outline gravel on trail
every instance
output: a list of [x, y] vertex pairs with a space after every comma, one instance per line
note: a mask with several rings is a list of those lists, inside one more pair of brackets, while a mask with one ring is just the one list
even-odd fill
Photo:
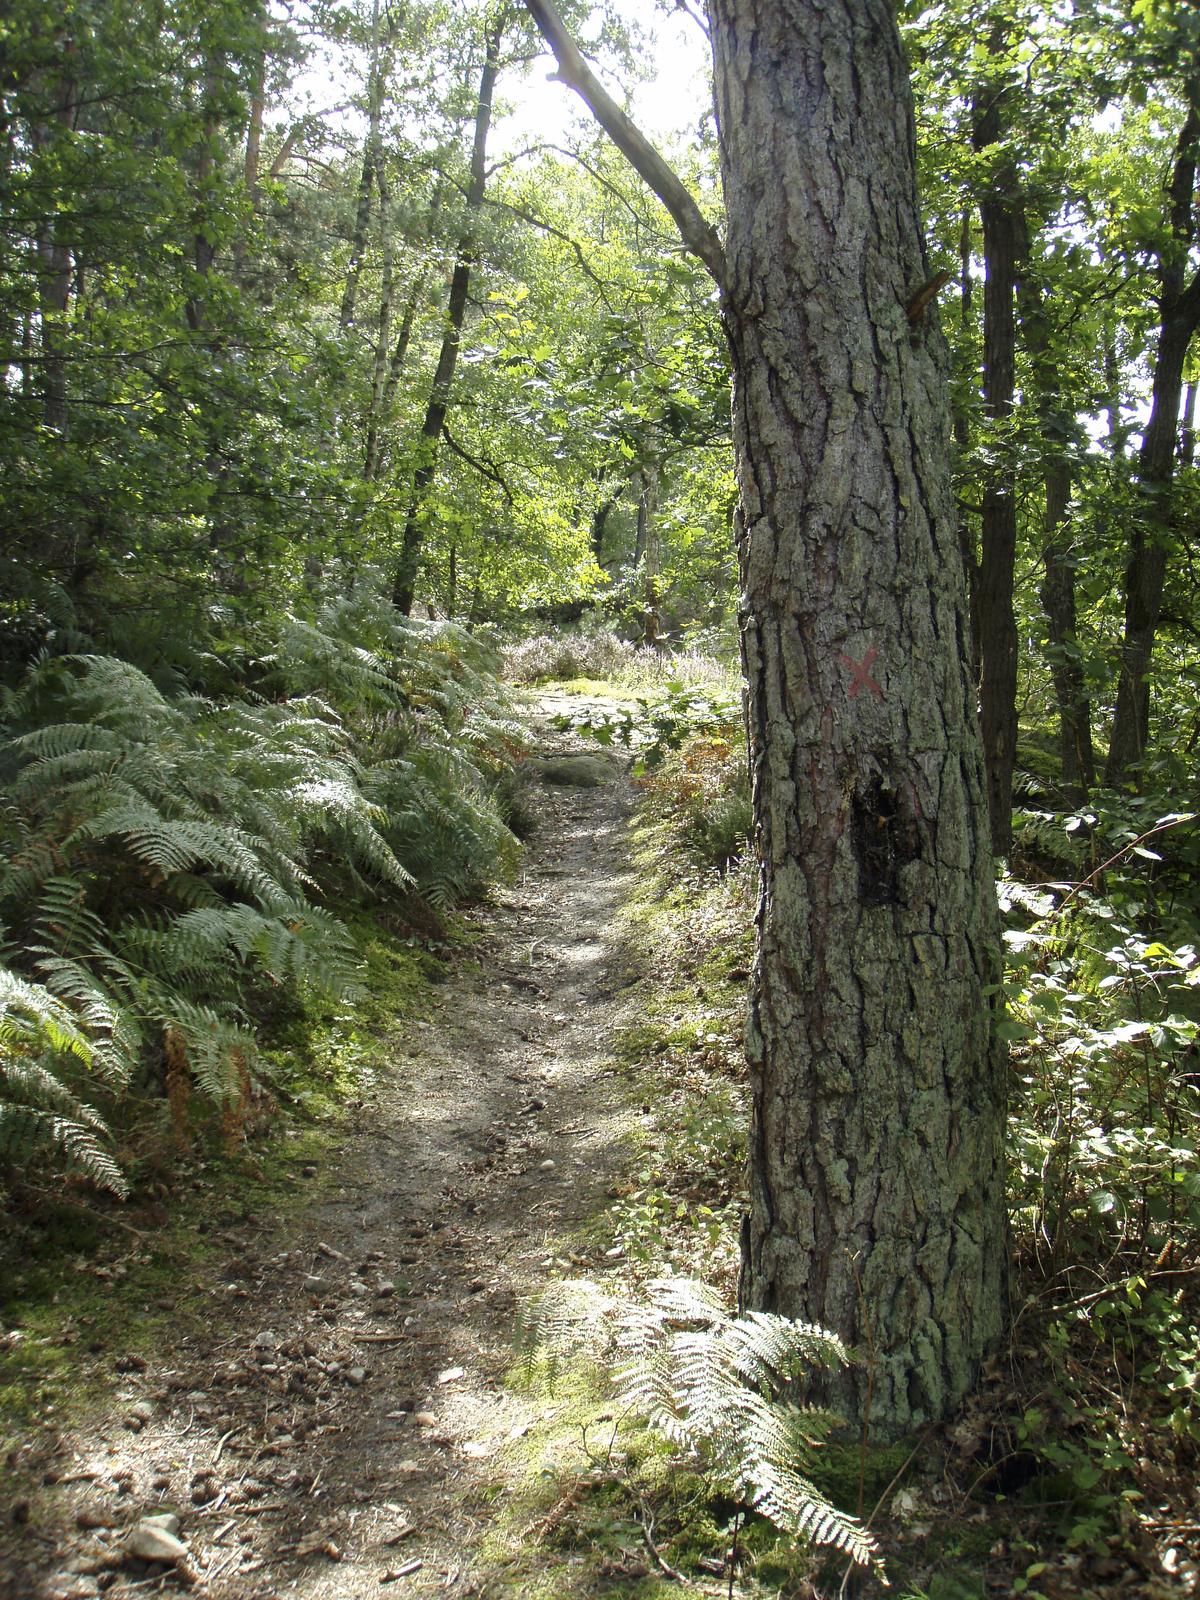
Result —
[[611, 1070], [611, 1036], [637, 1003], [617, 942], [618, 914], [634, 873], [627, 829], [635, 798], [624, 761], [553, 727], [554, 714], [581, 708], [578, 699], [544, 695], [530, 718], [536, 756], [549, 761], [582, 754], [612, 761], [612, 781], [589, 787], [533, 782], [530, 795], [541, 819], [518, 877], [474, 913], [475, 947], [433, 993], [433, 1022], [397, 1027], [392, 1071], [348, 1114], [327, 1170], [306, 1169], [312, 1201], [287, 1217], [263, 1213], [218, 1235], [229, 1255], [202, 1271], [212, 1308], [209, 1328], [156, 1361], [114, 1354], [111, 1409], [40, 1444], [45, 1480], [0, 1544], [0, 1595], [9, 1600], [86, 1600], [98, 1594], [190, 1593], [239, 1600], [373, 1600], [377, 1596], [485, 1593], [479, 1545], [490, 1518], [486, 1497], [467, 1492], [519, 1470], [520, 1442], [546, 1414], [545, 1402], [505, 1386], [519, 1306], [553, 1275], [602, 1269], [606, 1262], [561, 1254], [573, 1225], [600, 1212], [630, 1152], [624, 1142], [634, 1120], [623, 1083]]

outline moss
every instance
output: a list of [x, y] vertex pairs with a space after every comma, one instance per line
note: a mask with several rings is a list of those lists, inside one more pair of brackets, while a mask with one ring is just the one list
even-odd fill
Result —
[[[856, 1514], [859, 1502], [860, 1473], [862, 1474], [864, 1515], [869, 1515], [876, 1502], [904, 1467], [917, 1440], [910, 1438], [885, 1446], [867, 1445], [864, 1472], [861, 1445], [829, 1443], [815, 1459], [810, 1475], [812, 1480], [833, 1504], [844, 1511]], [[911, 1467], [915, 1470], [917, 1463], [915, 1457]], [[899, 1489], [902, 1479], [895, 1484]]]

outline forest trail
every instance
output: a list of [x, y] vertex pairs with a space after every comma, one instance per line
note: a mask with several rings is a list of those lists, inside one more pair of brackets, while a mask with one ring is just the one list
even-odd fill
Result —
[[[521, 874], [476, 913], [477, 944], [436, 994], [432, 1021], [396, 1033], [393, 1068], [350, 1113], [328, 1171], [306, 1169], [312, 1202], [287, 1218], [264, 1214], [220, 1234], [229, 1257], [204, 1268], [201, 1289], [212, 1301], [211, 1330], [134, 1372], [112, 1351], [113, 1409], [73, 1435], [64, 1430], [54, 1460], [60, 1482], [40, 1493], [35, 1522], [45, 1536], [35, 1589], [47, 1600], [81, 1600], [103, 1589], [120, 1529], [162, 1508], [178, 1508], [197, 1573], [197, 1592], [237, 1600], [296, 1595], [305, 1600], [372, 1600], [376, 1595], [528, 1593], [505, 1569], [511, 1557], [497, 1533], [490, 1500], [527, 1471], [531, 1435], [546, 1405], [504, 1385], [519, 1306], [556, 1271], [602, 1269], [604, 1242], [592, 1262], [555, 1255], [572, 1226], [598, 1213], [630, 1150], [623, 1143], [638, 1117], [611, 1065], [611, 1037], [629, 1005], [636, 974], [622, 969], [615, 928], [633, 869], [626, 828], [635, 797], [622, 761], [612, 759], [613, 781], [594, 789], [531, 784], [541, 819]], [[536, 757], [598, 751], [553, 729], [552, 714], [580, 703], [546, 696], [530, 716]], [[122, 1596], [139, 1573], [127, 1564], [108, 1593]], [[147, 1420], [136, 1434], [125, 1425], [136, 1406]]]

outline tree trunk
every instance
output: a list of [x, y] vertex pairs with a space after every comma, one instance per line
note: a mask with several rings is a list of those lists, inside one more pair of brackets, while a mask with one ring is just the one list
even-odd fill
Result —
[[186, 316], [190, 327], [198, 333], [204, 326], [206, 305], [204, 295], [204, 286], [215, 260], [216, 248], [210, 233], [210, 198], [206, 191], [214, 166], [214, 148], [216, 133], [215, 107], [218, 89], [218, 77], [223, 65], [223, 53], [218, 51], [207, 65], [204, 91], [206, 119], [203, 125], [197, 161], [196, 186], [195, 231], [193, 237], [193, 266], [197, 284], [186, 305]]
[[678, 180], [593, 79], [547, 0], [525, 0], [554, 47], [561, 71], [674, 215], [684, 239], [719, 281], [733, 368], [742, 630], [761, 895], [746, 1044], [753, 1098], [741, 1296], [744, 1304], [823, 1324], [857, 1347], [874, 1346], [874, 1362], [830, 1379], [834, 1398], [861, 1421], [870, 1384], [872, 1433], [894, 1439], [948, 1413], [964, 1395], [1001, 1331], [1006, 1264], [1003, 1159], [1006, 1055], [991, 1033], [1001, 969], [982, 758], [968, 658], [965, 596], [951, 477], [947, 353], [934, 306], [909, 318], [915, 296], [931, 282], [915, 188], [915, 138], [907, 65], [888, 0], [848, 0], [838, 8], [778, 0], [708, 0], [727, 232], [723, 247]]
[[[71, 248], [60, 239], [56, 223], [51, 217], [38, 232], [36, 242], [43, 382], [43, 411], [45, 426], [57, 432], [66, 432], [68, 422], [65, 324], [74, 264]], [[78, 87], [71, 79], [63, 79], [59, 101], [54, 113], [54, 122], [67, 129], [74, 126], [78, 101]], [[35, 137], [39, 146], [46, 147], [53, 143], [54, 135], [49, 125], [36, 130]]]
[[374, 173], [373, 141], [368, 137], [364, 147], [363, 160], [359, 184], [356, 218], [351, 254], [339, 317], [340, 327], [348, 330], [354, 323], [357, 290], [366, 244], [366, 238], [370, 215], [371, 190]]
[[502, 23], [495, 23], [487, 39], [485, 61], [481, 76], [471, 164], [471, 177], [466, 199], [470, 227], [460, 240], [450, 290], [446, 327], [419, 441], [418, 461], [398, 565], [393, 580], [393, 602], [405, 617], [411, 613], [423, 536], [422, 516], [425, 502], [436, 475], [438, 446], [450, 402], [475, 250], [473, 221], [483, 203], [486, 181], [486, 150], [496, 78], [498, 74]]
[[659, 472], [656, 463], [639, 468], [641, 487], [638, 515], [638, 538], [643, 564], [643, 595], [642, 642], [645, 647], [656, 648], [661, 625], [661, 546], [658, 516], [658, 488]]
[[381, 145], [376, 145], [376, 174], [379, 196], [379, 224], [382, 260], [382, 275], [372, 390], [369, 408], [363, 479], [370, 481], [375, 478], [380, 456], [380, 432], [389, 384], [388, 366], [392, 299], [394, 286], [393, 252], [390, 228], [390, 192], [384, 167]]
[[[608, 518], [620, 499], [625, 487], [622, 483], [616, 493], [605, 500], [599, 502], [593, 511], [591, 530], [591, 542], [596, 565], [601, 567], [604, 544], [604, 534]], [[607, 468], [601, 467], [597, 474], [597, 483], [602, 485]]]
[[1095, 781], [1090, 709], [1077, 641], [1075, 575], [1067, 517], [1073, 476], [1065, 449], [1072, 418], [1065, 418], [1060, 411], [1064, 389], [1058, 364], [1054, 359], [1051, 320], [1054, 305], [1044, 286], [1027, 278], [1020, 291], [1022, 338], [1033, 368], [1033, 382], [1040, 419], [1043, 451], [1042, 470], [1045, 504], [1043, 557], [1046, 571], [1039, 594], [1048, 623], [1051, 672], [1059, 714], [1062, 798], [1068, 807], [1084, 804]]
[[[970, 632], [970, 659], [973, 680], [978, 683], [982, 667], [978, 602], [978, 564], [975, 535], [971, 519], [976, 513], [959, 504], [960, 548], [967, 585]], [[970, 213], [964, 210], [960, 231], [960, 324], [965, 345], [972, 325], [973, 280]], [[969, 409], [965, 402], [954, 409], [954, 431], [958, 468], [957, 485], [960, 497], [966, 488], [964, 469], [970, 450], [970, 422]]]
[[[1012, 779], [1017, 739], [1018, 636], [1014, 605], [1017, 516], [1014, 461], [1010, 444], [995, 440], [1003, 464], [991, 470], [983, 487], [978, 592], [978, 629], [982, 668], [979, 691], [980, 715], [987, 774], [987, 790], [993, 852], [1007, 858], [1012, 845]], [[1015, 383], [1015, 298], [1018, 262], [1026, 246], [1025, 224], [1018, 195], [1015, 163], [1006, 158], [981, 203], [986, 274], [984, 288], [984, 394], [987, 416], [1002, 426], [1012, 414]], [[974, 149], [979, 153], [1004, 138], [1003, 105], [1007, 83], [988, 85], [974, 104]], [[1003, 48], [1004, 34], [998, 29], [992, 33], [992, 54]]]
[[1195, 449], [1195, 413], [1197, 386], [1193, 383], [1188, 383], [1186, 387], [1179, 445], [1179, 465], [1190, 467], [1194, 465]]
[[1095, 783], [1095, 763], [1091, 727], [1091, 707], [1086, 691], [1076, 632], [1075, 568], [1070, 556], [1070, 541], [1066, 519], [1071, 493], [1071, 470], [1061, 457], [1048, 459], [1044, 468], [1045, 512], [1044, 579], [1039, 595], [1046, 614], [1053, 655], [1051, 669], [1060, 719], [1061, 784], [1064, 803], [1072, 808], [1084, 804]]
[[1200, 319], [1200, 273], [1184, 287], [1189, 252], [1195, 233], [1196, 144], [1200, 137], [1200, 118], [1191, 112], [1180, 132], [1170, 192], [1172, 241], [1159, 252], [1160, 324], [1154, 376], [1151, 416], [1139, 451], [1137, 473], [1144, 510], [1134, 525], [1126, 574], [1125, 623], [1118, 690], [1105, 774], [1106, 785], [1116, 788], [1127, 781], [1129, 767], [1143, 758], [1149, 733], [1150, 673], [1165, 576], [1172, 515], [1172, 494], [1184, 366], [1188, 348]]
[[[858, 1347], [873, 1342], [872, 1430], [897, 1437], [954, 1408], [1000, 1334], [1005, 1270], [1003, 1183], [1004, 1053], [991, 1037], [985, 987], [999, 981], [998, 939], [956, 513], [951, 490], [945, 346], [932, 307], [911, 328], [904, 313], [915, 291], [930, 279], [915, 190], [913, 125], [907, 67], [887, 0], [856, 0], [836, 10], [751, 0], [710, 0], [729, 268], [724, 310], [733, 359], [744, 645], [758, 855], [761, 861], [760, 934], [746, 1035], [754, 1098], [750, 1148], [751, 1213], [741, 1287], [744, 1303], [830, 1326]], [[869, 1375], [858, 1368], [836, 1384], [843, 1406], [861, 1418]]]

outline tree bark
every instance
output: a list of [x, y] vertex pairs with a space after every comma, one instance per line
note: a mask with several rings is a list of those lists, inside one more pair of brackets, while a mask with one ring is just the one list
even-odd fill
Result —
[[[1014, 606], [1017, 517], [1015, 467], [1010, 446], [997, 439], [997, 452], [1003, 461], [988, 474], [982, 493], [980, 557], [977, 578], [978, 634], [982, 668], [979, 691], [981, 725], [987, 772], [987, 789], [993, 852], [1007, 858], [1012, 846], [1012, 781], [1017, 739], [1018, 634]], [[1006, 156], [980, 204], [986, 273], [984, 287], [984, 394], [986, 414], [1002, 427], [1013, 411], [1016, 336], [1015, 301], [1018, 264], [1027, 242], [1014, 162]], [[1005, 134], [1003, 108], [1008, 85], [1005, 81], [982, 89], [973, 109], [973, 144], [978, 153], [998, 143]], [[998, 29], [992, 33], [992, 54], [1003, 48], [1004, 34]]]
[[1158, 254], [1160, 323], [1153, 383], [1151, 414], [1138, 456], [1137, 476], [1145, 509], [1134, 525], [1126, 574], [1125, 622], [1118, 690], [1105, 773], [1106, 785], [1117, 788], [1128, 780], [1129, 768], [1143, 759], [1149, 732], [1150, 674], [1166, 570], [1172, 518], [1172, 494], [1184, 365], [1189, 345], [1200, 321], [1200, 273], [1185, 285], [1189, 251], [1195, 236], [1194, 206], [1197, 144], [1200, 139], [1200, 118], [1191, 112], [1179, 134], [1169, 196], [1172, 228], [1172, 243]]
[[[914, 132], [907, 67], [887, 0], [850, 0], [835, 9], [747, 0], [710, 0], [729, 268], [724, 307], [733, 358], [744, 648], [758, 855], [761, 862], [759, 935], [746, 1036], [754, 1092], [750, 1150], [751, 1213], [742, 1277], [744, 1303], [827, 1325], [855, 1345], [874, 1344], [871, 1421], [875, 1434], [896, 1437], [953, 1408], [1001, 1331], [1005, 1263], [1003, 1187], [1004, 1055], [991, 1036], [985, 987], [999, 980], [996, 917], [956, 515], [951, 486], [945, 347], [932, 306], [911, 329], [905, 307], [930, 276], [915, 191]], [[869, 1376], [857, 1368], [834, 1384], [844, 1408], [861, 1418]]]
[[[743, 1230], [742, 1303], [825, 1325], [859, 1348], [873, 1343], [874, 1361], [830, 1379], [834, 1399], [861, 1421], [871, 1383], [871, 1432], [895, 1438], [949, 1412], [966, 1392], [1001, 1331], [1006, 1262], [1003, 1169], [1006, 1058], [991, 1029], [1000, 970], [982, 755], [969, 668], [965, 596], [951, 473], [946, 349], [932, 305], [910, 324], [908, 306], [932, 278], [921, 232], [915, 182], [915, 135], [907, 67], [888, 0], [844, 0], [837, 7], [775, 0], [709, 0], [727, 234], [715, 264], [733, 365], [742, 633], [761, 896], [746, 1039], [753, 1098], [749, 1164], [751, 1211]], [[563, 76], [574, 85], [570, 59], [555, 46]]]
[[405, 617], [411, 613], [423, 536], [422, 515], [427, 496], [436, 476], [438, 446], [449, 407], [469, 288], [471, 267], [475, 254], [474, 220], [483, 203], [486, 183], [486, 150], [496, 78], [498, 74], [502, 24], [496, 22], [487, 38], [485, 62], [481, 74], [471, 165], [471, 176], [466, 199], [469, 227], [460, 239], [448, 302], [446, 327], [418, 445], [418, 460], [398, 564], [393, 579], [393, 602]]

